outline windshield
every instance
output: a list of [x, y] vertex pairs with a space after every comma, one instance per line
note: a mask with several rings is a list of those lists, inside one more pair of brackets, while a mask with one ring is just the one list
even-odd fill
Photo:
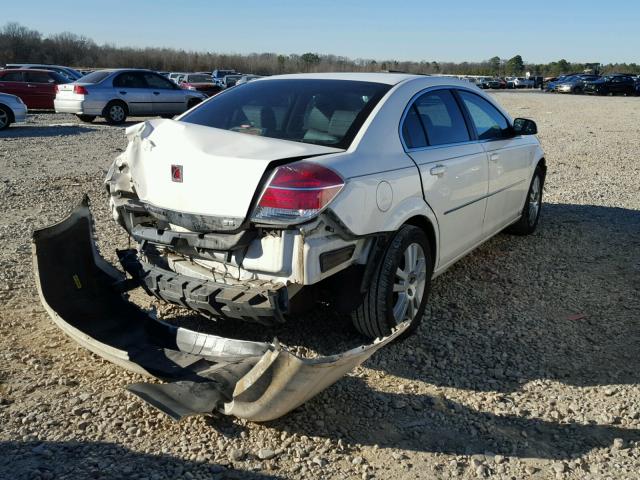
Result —
[[186, 79], [186, 82], [195, 83], [211, 83], [213, 78], [209, 75], [203, 74], [199, 74], [197, 75], [188, 75]]
[[316, 144], [347, 149], [371, 111], [391, 86], [384, 84], [357, 81], [305, 79], [283, 80], [259, 81], [248, 83], [239, 88], [230, 89], [212, 98], [184, 116], [181, 121], [242, 133], [306, 143]]

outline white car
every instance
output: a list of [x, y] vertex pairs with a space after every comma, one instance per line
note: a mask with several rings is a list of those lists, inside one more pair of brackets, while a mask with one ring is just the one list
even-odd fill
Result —
[[3, 130], [7, 128], [13, 123], [22, 123], [26, 122], [27, 111], [27, 107], [21, 99], [14, 95], [4, 93], [0, 93], [0, 130]]
[[414, 329], [423, 317], [431, 280], [483, 242], [506, 228], [517, 234], [531, 234], [538, 224], [546, 165], [533, 120], [513, 119], [489, 96], [468, 82], [444, 78], [381, 73], [377, 74], [308, 74], [277, 76], [252, 81], [240, 89], [230, 89], [174, 120], [152, 120], [128, 128], [129, 145], [113, 164], [106, 181], [114, 217], [140, 245], [123, 260], [124, 267], [153, 295], [209, 315], [273, 324], [321, 300], [351, 314], [356, 329], [372, 338], [389, 334], [393, 327], [408, 319]]

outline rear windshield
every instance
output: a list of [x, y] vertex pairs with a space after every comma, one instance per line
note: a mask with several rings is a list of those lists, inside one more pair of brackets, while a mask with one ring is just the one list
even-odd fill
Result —
[[83, 76], [76, 81], [84, 83], [96, 84], [102, 81], [112, 73], [109, 71], [96, 71]]
[[371, 111], [391, 86], [379, 83], [339, 80], [283, 79], [252, 82], [224, 91], [182, 117], [181, 121], [242, 133], [346, 149], [350, 144]]

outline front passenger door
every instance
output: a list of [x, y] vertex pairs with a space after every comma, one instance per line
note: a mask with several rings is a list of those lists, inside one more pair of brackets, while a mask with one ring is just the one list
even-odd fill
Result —
[[186, 97], [183, 90], [177, 87], [173, 83], [161, 76], [151, 72], [146, 72], [144, 76], [151, 93], [153, 104], [152, 111], [154, 115], [169, 114], [178, 114], [186, 111]]
[[487, 203], [484, 218], [484, 228], [486, 237], [500, 230], [519, 216], [524, 203], [524, 198], [529, 187], [529, 167], [534, 147], [530, 141], [523, 137], [513, 135], [511, 126], [505, 116], [487, 100], [476, 94], [466, 90], [456, 90], [468, 113], [476, 132], [477, 137], [487, 154], [489, 169], [489, 182]]

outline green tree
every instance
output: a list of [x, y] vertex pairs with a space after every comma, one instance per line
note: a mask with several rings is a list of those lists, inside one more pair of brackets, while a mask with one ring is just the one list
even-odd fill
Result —
[[304, 64], [307, 72], [308, 71], [309, 71], [311, 67], [319, 64], [320, 62], [320, 58], [318, 54], [308, 52], [301, 55], [300, 58]]
[[501, 60], [499, 56], [495, 56], [490, 59], [489, 60], [489, 66], [493, 75], [500, 75]]
[[518, 75], [522, 74], [524, 70], [524, 61], [520, 55], [516, 55], [507, 61], [506, 68], [507, 72], [511, 74]]

